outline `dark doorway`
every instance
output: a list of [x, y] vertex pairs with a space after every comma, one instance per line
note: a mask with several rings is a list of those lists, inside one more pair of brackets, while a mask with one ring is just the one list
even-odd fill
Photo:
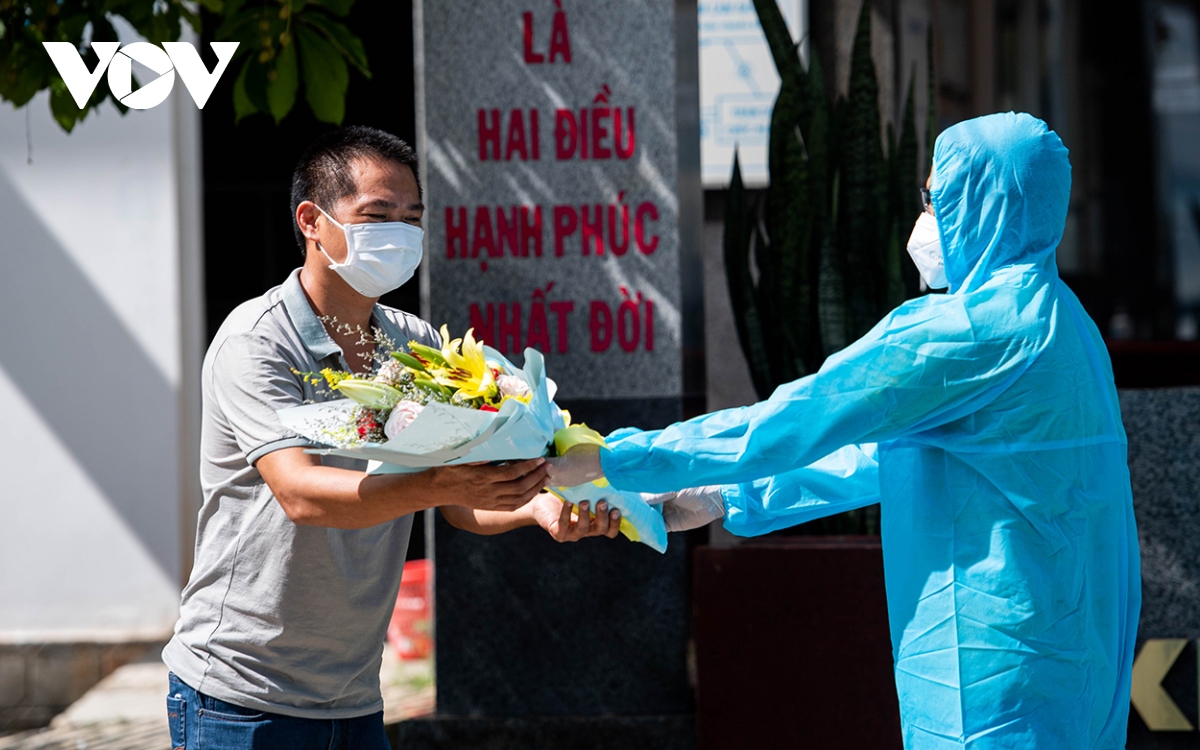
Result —
[[[267, 114], [256, 114], [235, 125], [231, 91], [233, 76], [228, 76], [203, 111], [203, 141], [206, 301], [207, 331], [210, 340], [232, 308], [280, 283], [301, 261], [293, 234], [289, 205], [290, 181], [295, 162], [306, 146], [318, 135], [334, 128], [313, 118], [301, 91], [293, 111], [277, 126]], [[352, 71], [344, 124], [368, 125], [387, 130], [415, 145], [415, 87], [413, 61], [412, 8], [411, 0], [358, 1], [347, 19], [347, 26], [364, 41], [372, 76], [369, 80]], [[420, 297], [416, 279], [383, 299], [384, 303], [417, 313]], [[208, 33], [216, 26], [209, 17], [203, 26]]]
[[[209, 341], [230, 312], [238, 305], [281, 283], [302, 260], [293, 235], [289, 196], [292, 171], [301, 152], [317, 136], [334, 128], [313, 118], [300, 90], [294, 110], [277, 126], [267, 114], [256, 114], [235, 125], [231, 91], [233, 76], [229, 74], [218, 87], [202, 113], [205, 254], [204, 263], [207, 337]], [[358, 0], [345, 22], [364, 42], [372, 75], [369, 80], [351, 71], [344, 124], [368, 125], [386, 130], [415, 145], [415, 90], [411, 0]], [[419, 314], [419, 278], [383, 298], [382, 303]], [[416, 522], [408, 556], [424, 557], [423, 522]], [[204, 50], [216, 24], [211, 16], [204, 17]], [[208, 50], [206, 57], [210, 66], [216, 61]]]

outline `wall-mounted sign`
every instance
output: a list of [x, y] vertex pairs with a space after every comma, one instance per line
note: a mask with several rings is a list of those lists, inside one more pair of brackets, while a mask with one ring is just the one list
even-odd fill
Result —
[[[722, 188], [728, 185], [736, 146], [745, 185], [761, 187], [767, 184], [767, 143], [771, 111], [779, 86], [779, 78], [751, 0], [698, 0], [700, 60], [701, 140], [702, 181], [706, 188]], [[777, 0], [794, 39], [801, 40], [806, 34], [807, 0]]]
[[430, 319], [459, 335], [468, 328], [500, 352], [518, 360], [527, 346], [548, 354], [548, 373], [558, 382], [560, 399], [678, 398], [681, 391], [681, 305], [674, 4], [625, 0], [602, 3], [503, 0], [484, 3], [422, 3], [421, 137], [427, 193], [427, 270]]

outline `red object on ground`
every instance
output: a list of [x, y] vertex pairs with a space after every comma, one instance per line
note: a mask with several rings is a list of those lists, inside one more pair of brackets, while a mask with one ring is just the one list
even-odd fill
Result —
[[432, 624], [431, 620], [432, 580], [432, 561], [423, 559], [406, 562], [392, 618], [387, 631], [387, 639], [401, 659], [427, 659], [432, 653]]

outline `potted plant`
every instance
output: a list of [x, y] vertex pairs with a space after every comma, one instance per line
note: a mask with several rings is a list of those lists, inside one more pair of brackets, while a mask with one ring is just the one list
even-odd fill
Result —
[[[768, 162], [770, 183], [760, 200], [747, 195], [736, 156], [727, 201], [724, 246], [727, 279], [738, 334], [758, 396], [766, 399], [777, 386], [817, 371], [826, 357], [863, 335], [891, 309], [920, 291], [917, 269], [903, 258], [907, 234], [921, 210], [917, 190], [929, 168], [935, 131], [933, 76], [930, 85], [924, 170], [918, 174], [918, 145], [913, 88], [909, 84], [898, 140], [890, 123], [882, 142], [877, 78], [871, 55], [871, 3], [863, 3], [852, 51], [848, 95], [829, 101], [816, 49], [806, 70], [775, 0], [753, 0], [782, 82], [770, 123]], [[878, 533], [878, 508], [870, 508], [807, 525], [823, 533]]]
[[[775, 0], [753, 0], [782, 82], [770, 123], [768, 162], [770, 186], [758, 196], [746, 192], [736, 157], [727, 199], [724, 251], [728, 283], [738, 334], [758, 396], [766, 399], [777, 386], [817, 371], [827, 357], [863, 335], [891, 309], [920, 291], [917, 269], [904, 258], [904, 243], [921, 209], [917, 191], [931, 161], [935, 122], [932, 74], [923, 171], [918, 172], [918, 139], [912, 83], [907, 90], [898, 138], [890, 124], [882, 136], [875, 67], [871, 57], [871, 6], [863, 2], [851, 55], [848, 94], [830, 101], [815, 48], [806, 69]], [[700, 748], [728, 746], [737, 737], [744, 746], [795, 746], [801, 740], [816, 746], [901, 748], [879, 537], [878, 505], [797, 526], [803, 537], [771, 538], [727, 549], [698, 547], [693, 564], [698, 730]]]

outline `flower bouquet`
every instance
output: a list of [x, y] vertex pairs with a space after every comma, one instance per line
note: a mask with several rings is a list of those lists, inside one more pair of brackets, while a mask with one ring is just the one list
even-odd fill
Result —
[[[470, 329], [463, 338], [451, 340], [446, 326], [441, 327], [441, 349], [410, 341], [406, 351], [392, 350], [369, 378], [334, 370], [299, 374], [345, 398], [280, 410], [278, 414], [285, 427], [313, 441], [330, 446], [308, 452], [369, 460], [369, 473], [412, 472], [449, 464], [521, 460], [550, 455], [584, 441], [603, 445], [603, 437], [582, 425], [570, 425], [570, 414], [554, 405], [555, 383], [546, 377], [542, 353], [526, 348], [524, 369], [518, 368], [499, 353], [475, 340]], [[621, 513], [621, 533], [663, 553], [668, 541], [661, 512], [645, 503], [638, 494], [618, 491], [601, 482], [570, 488], [555, 488], [552, 492], [573, 505], [603, 497]]]

